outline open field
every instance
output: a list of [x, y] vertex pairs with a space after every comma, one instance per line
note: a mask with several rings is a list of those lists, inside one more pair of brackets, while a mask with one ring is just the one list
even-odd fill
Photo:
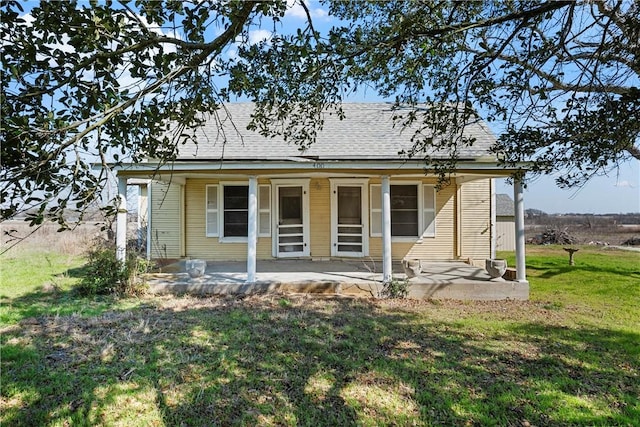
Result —
[[615, 245], [620, 245], [632, 238], [640, 238], [640, 214], [579, 215], [575, 214], [567, 214], [563, 215], [548, 215], [525, 218], [526, 234], [527, 239], [533, 239], [549, 229], [565, 231], [574, 238], [578, 244]]
[[77, 297], [71, 289], [82, 274], [83, 258], [40, 251], [34, 256], [25, 246], [20, 253], [1, 256], [2, 278], [0, 425], [497, 425], [640, 425], [640, 253], [584, 246], [576, 255], [576, 267], [567, 266], [568, 255], [559, 247], [528, 247], [528, 271], [531, 282], [531, 302], [384, 301], [310, 297], [299, 295], [271, 295], [247, 298], [193, 298], [89, 299]]

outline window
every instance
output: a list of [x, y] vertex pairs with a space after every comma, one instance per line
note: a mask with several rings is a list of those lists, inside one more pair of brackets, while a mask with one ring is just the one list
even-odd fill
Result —
[[247, 237], [248, 233], [248, 186], [244, 185], [225, 185], [223, 188], [223, 237]]
[[[221, 185], [221, 192], [218, 185], [206, 185], [206, 237], [227, 237], [245, 239], [248, 234], [248, 185]], [[270, 237], [271, 230], [270, 191], [270, 185], [259, 185], [258, 194], [258, 237]]]
[[[390, 185], [391, 217], [391, 236], [396, 237], [435, 237], [435, 190], [434, 186], [415, 184]], [[381, 185], [370, 185], [371, 204], [370, 211], [371, 236], [378, 237], [382, 236], [382, 218]], [[419, 233], [420, 228], [423, 232]]]
[[418, 236], [418, 187], [415, 185], [391, 185], [390, 191], [391, 207], [391, 232], [392, 236], [396, 236], [411, 237]]

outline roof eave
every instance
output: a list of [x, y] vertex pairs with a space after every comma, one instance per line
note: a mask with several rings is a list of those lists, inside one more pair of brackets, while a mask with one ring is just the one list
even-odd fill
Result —
[[[374, 170], [422, 170], [429, 169], [422, 160], [379, 159], [375, 160], [318, 160], [297, 158], [286, 160], [260, 160], [256, 159], [213, 161], [200, 160], [178, 161], [167, 163], [152, 162], [112, 165], [111, 169], [122, 175], [132, 175], [151, 172], [188, 172], [250, 170], [274, 170], [295, 169], [315, 171], [329, 171], [333, 169]], [[496, 161], [492, 162], [469, 159], [457, 159], [456, 170], [477, 171], [500, 171], [506, 174], [510, 172], [525, 171], [530, 168], [530, 163], [524, 162], [509, 166], [502, 166]]]

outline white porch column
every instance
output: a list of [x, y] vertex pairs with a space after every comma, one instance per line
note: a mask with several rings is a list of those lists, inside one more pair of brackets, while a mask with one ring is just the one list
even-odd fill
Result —
[[524, 207], [524, 197], [522, 181], [523, 177], [514, 177], [514, 202], [515, 224], [515, 231], [516, 273], [516, 279], [518, 282], [522, 282], [526, 281], [525, 243]]
[[496, 257], [497, 236], [496, 223], [496, 208], [497, 210], [495, 187], [495, 179], [492, 178], [490, 181], [490, 198], [491, 196], [490, 209], [491, 213], [490, 218], [490, 255], [491, 259], [495, 259]]
[[118, 183], [117, 207], [116, 226], [116, 260], [124, 262], [126, 258], [127, 230], [127, 202], [126, 198], [127, 194], [127, 177], [118, 176]]
[[383, 257], [383, 282], [388, 284], [392, 279], [392, 261], [391, 238], [391, 211], [390, 188], [390, 181], [389, 176], [383, 176], [381, 185], [382, 217], [382, 231], [383, 249], [382, 253]]
[[248, 206], [248, 233], [247, 256], [247, 283], [255, 283], [256, 279], [256, 258], [257, 236], [257, 220], [258, 216], [257, 197], [258, 188], [256, 176], [249, 176], [249, 183]]

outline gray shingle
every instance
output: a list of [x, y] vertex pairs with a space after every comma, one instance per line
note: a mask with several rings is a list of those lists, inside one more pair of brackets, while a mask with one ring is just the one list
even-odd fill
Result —
[[[279, 160], [308, 157], [321, 160], [358, 159], [382, 160], [401, 159], [399, 152], [411, 148], [413, 132], [409, 129], [402, 131], [399, 127], [393, 128], [393, 115], [398, 114], [391, 109], [392, 103], [346, 103], [342, 105], [346, 118], [342, 121], [335, 115], [325, 114], [323, 130], [319, 132], [316, 142], [302, 153], [296, 145], [287, 143], [280, 137], [266, 138], [253, 131], [246, 129], [254, 105], [250, 103], [234, 103], [226, 105], [226, 112], [222, 110], [218, 116], [208, 121], [205, 126], [196, 132], [197, 144], [188, 143], [180, 147], [179, 160], [217, 160], [221, 158], [228, 160]], [[460, 153], [460, 159], [471, 159], [488, 155], [488, 149], [496, 139], [485, 123], [479, 122], [468, 126], [465, 131], [467, 136], [474, 136], [476, 140], [473, 146], [463, 148]], [[433, 154], [433, 157], [445, 157]]]
[[496, 216], [515, 216], [514, 207], [514, 201], [509, 195], [505, 194], [496, 194]]

